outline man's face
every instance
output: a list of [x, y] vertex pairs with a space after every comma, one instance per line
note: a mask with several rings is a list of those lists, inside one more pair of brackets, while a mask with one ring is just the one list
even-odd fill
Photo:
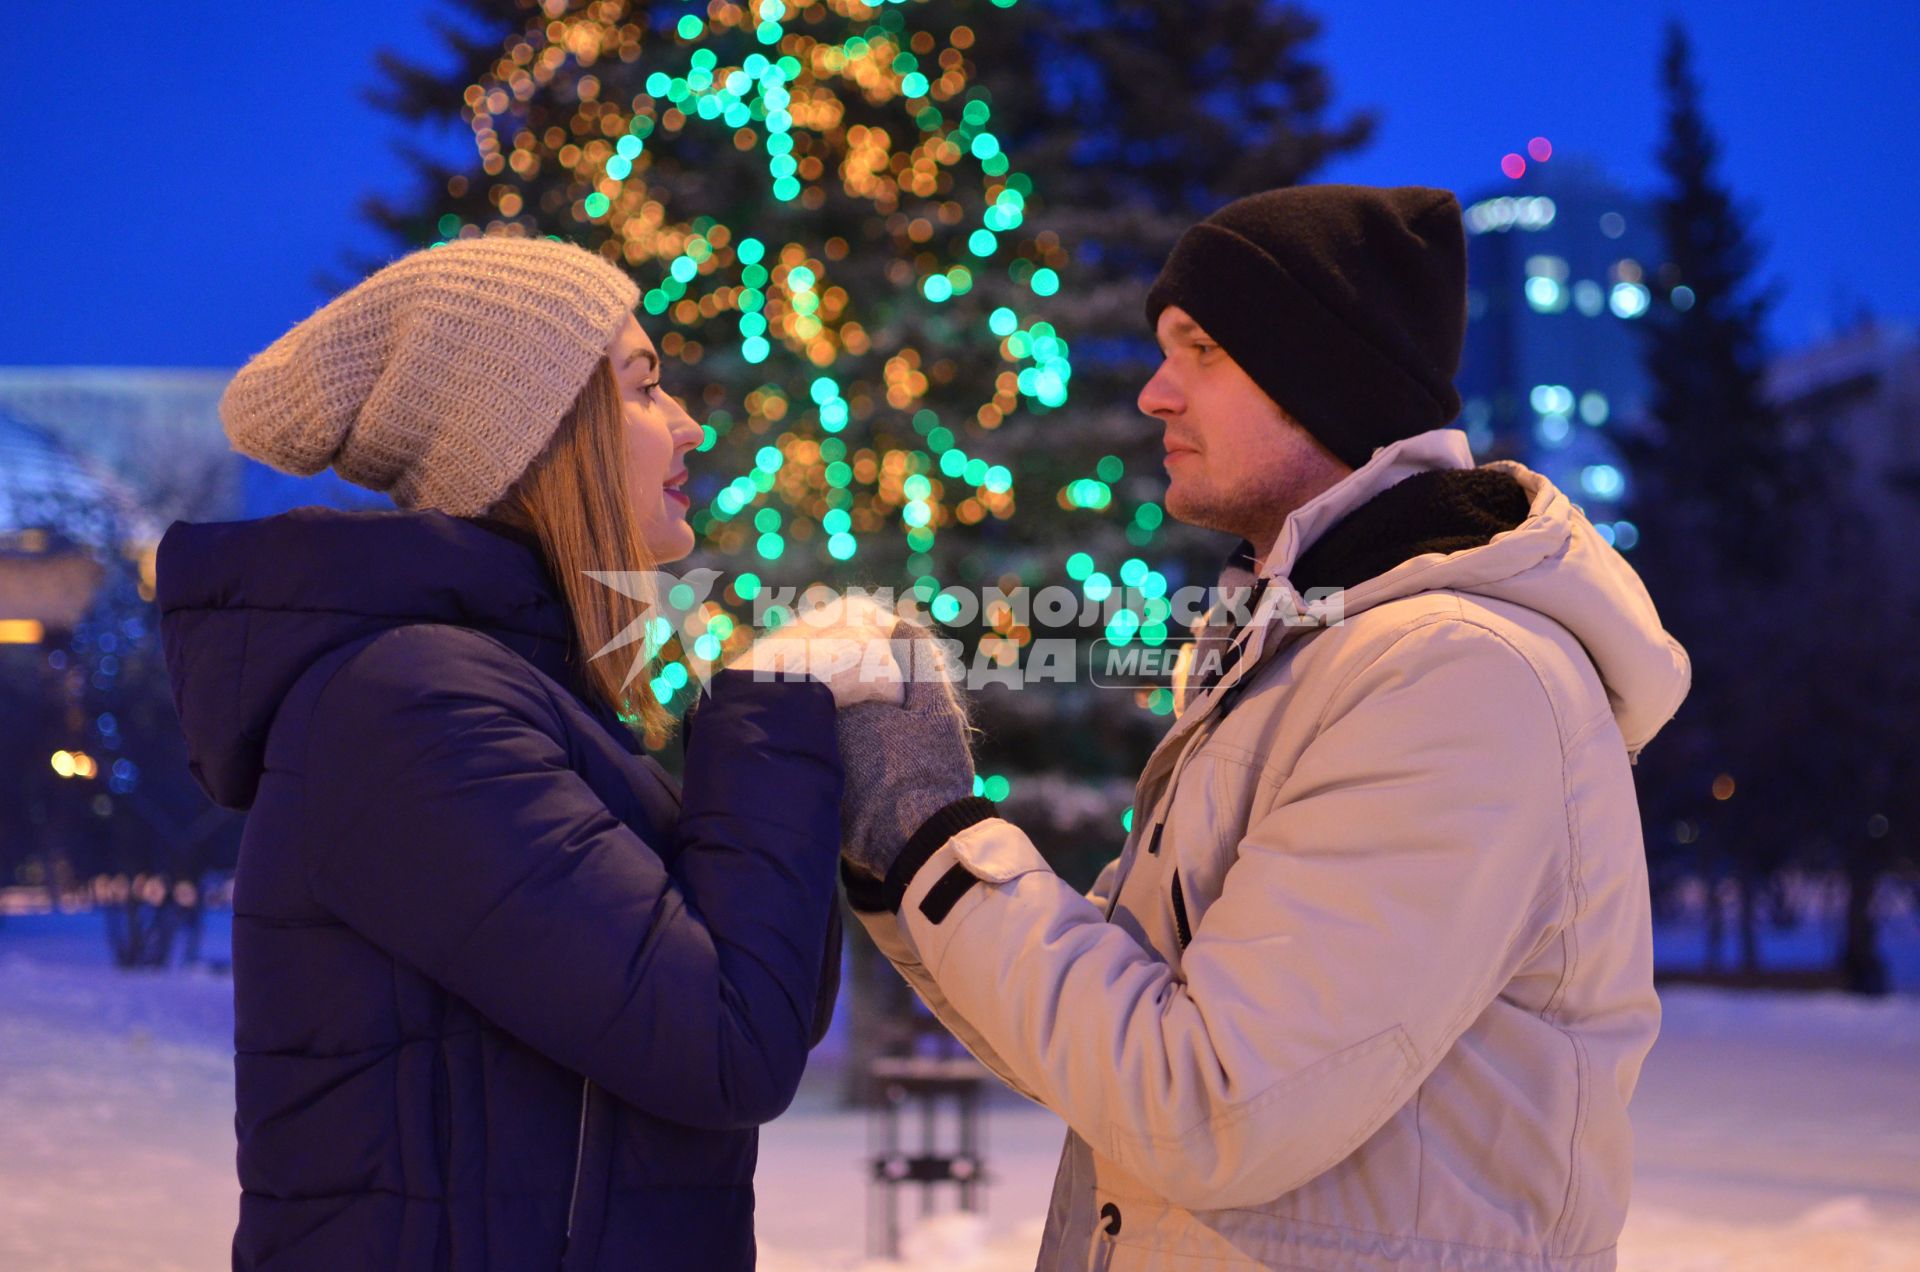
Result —
[[1138, 395], [1138, 408], [1164, 425], [1165, 466], [1170, 478], [1166, 510], [1183, 522], [1246, 537], [1263, 559], [1290, 513], [1352, 471], [1285, 413], [1183, 309], [1171, 305], [1160, 314], [1155, 333], [1165, 360]]

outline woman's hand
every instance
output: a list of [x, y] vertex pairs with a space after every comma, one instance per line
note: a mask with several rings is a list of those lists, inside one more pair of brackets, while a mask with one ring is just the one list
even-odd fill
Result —
[[974, 772], [965, 704], [955, 685], [956, 673], [931, 631], [901, 617], [893, 630], [897, 655], [907, 677], [903, 702], [897, 705], [872, 701], [838, 713], [836, 726], [845, 778], [842, 806], [842, 857], [864, 874], [882, 880], [912, 835], [941, 808], [973, 794]]
[[794, 620], [759, 639], [728, 668], [757, 672], [804, 674], [828, 684], [838, 709], [863, 704], [897, 707], [903, 702], [902, 674], [889, 641], [894, 615], [868, 598], [856, 595], [840, 597], [825, 605], [810, 608]]

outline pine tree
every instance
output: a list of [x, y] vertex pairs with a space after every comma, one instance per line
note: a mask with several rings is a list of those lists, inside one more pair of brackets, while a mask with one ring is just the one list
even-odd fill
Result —
[[[440, 23], [453, 65], [442, 72], [386, 55], [380, 104], [410, 122], [464, 118], [475, 132], [476, 163], [450, 171], [417, 154], [424, 193], [405, 207], [373, 200], [368, 211], [404, 247], [482, 231], [559, 235], [597, 249], [635, 273], [674, 387], [709, 423], [711, 452], [695, 464], [696, 527], [718, 563], [749, 571], [744, 585], [862, 582], [918, 591], [1066, 584], [1114, 611], [1116, 637], [1166, 638], [1164, 591], [1209, 568], [1219, 543], [1165, 524], [1157, 431], [1132, 405], [1157, 356], [1140, 312], [1146, 284], [1181, 228], [1233, 196], [1294, 181], [1368, 135], [1368, 118], [1327, 126], [1328, 79], [1303, 53], [1317, 28], [1300, 12], [1254, 0], [1017, 3], [1013, 0], [828, 0], [652, 6], [620, 0], [462, 0], [462, 24]], [[1130, 773], [1163, 725], [1170, 694], [1091, 692], [1081, 685], [981, 695], [987, 794], [1006, 793], [997, 769]], [[982, 614], [948, 604], [934, 611], [987, 658], [1017, 659], [1033, 631], [1004, 609]], [[736, 617], [710, 611], [680, 658], [723, 656], [751, 634]], [[654, 690], [684, 696], [686, 678], [669, 666]]]
[[[667, 382], [708, 425], [708, 452], [690, 465], [703, 562], [739, 580], [673, 644], [653, 691], [676, 706], [701, 663], [725, 658], [754, 634], [740, 614], [761, 587], [856, 583], [912, 591], [980, 663], [1022, 663], [1036, 638], [1072, 635], [1158, 643], [1174, 637], [1166, 594], [1191, 580], [1208, 584], [1224, 542], [1165, 521], [1159, 431], [1133, 404], [1159, 357], [1142, 311], [1146, 288], [1181, 229], [1232, 197], [1301, 180], [1327, 159], [1365, 142], [1369, 117], [1328, 124], [1329, 80], [1306, 54], [1318, 27], [1298, 10], [1264, 0], [716, 0], [698, 6], [625, 0], [460, 0], [461, 20], [440, 23], [451, 66], [441, 71], [385, 55], [378, 105], [419, 126], [462, 119], [474, 130], [476, 161], [450, 170], [415, 152], [422, 193], [404, 206], [370, 200], [368, 212], [403, 248], [478, 233], [550, 234], [582, 243], [629, 269], [643, 289], [643, 320], [668, 361]], [[1082, 665], [1073, 682], [976, 693], [981, 793], [1001, 800], [1066, 876], [1083, 884], [1121, 845], [1129, 784], [1166, 723], [1171, 692], [1092, 689]], [[901, 982], [854, 942], [855, 1083], [900, 1008]], [[1044, 630], [1012, 606], [965, 604], [988, 588], [1038, 590], [1064, 584], [1100, 613], [1071, 633]]]
[[1698, 544], [1710, 545], [1713, 568], [1749, 583], [1773, 577], [1793, 543], [1789, 518], [1798, 490], [1792, 444], [1766, 393], [1766, 322], [1775, 294], [1755, 281], [1759, 250], [1744, 212], [1718, 172], [1721, 146], [1706, 123], [1688, 35], [1676, 22], [1669, 26], [1661, 76], [1666, 105], [1665, 135], [1657, 159], [1668, 184], [1655, 204], [1668, 257], [1657, 278], [1658, 293], [1671, 303], [1649, 314], [1646, 363], [1653, 386], [1652, 412], [1661, 427], [1655, 459], [1658, 471], [1644, 509], [1678, 529], [1700, 536], [1688, 550], [1696, 563]]
[[[1643, 532], [1636, 558], [1671, 630], [1693, 656], [1694, 686], [1678, 717], [1640, 768], [1639, 781], [1656, 876], [1703, 875], [1714, 889], [1729, 883], [1737, 900], [1742, 973], [1758, 973], [1758, 902], [1770, 880], [1831, 813], [1799, 739], [1822, 721], [1822, 689], [1806, 675], [1813, 625], [1792, 597], [1812, 576], [1823, 546], [1821, 509], [1828, 496], [1827, 459], [1817, 440], [1792, 436], [1767, 396], [1765, 323], [1773, 293], [1755, 280], [1759, 253], [1749, 222], [1719, 172], [1720, 146], [1706, 120], [1688, 36], [1678, 23], [1669, 26], [1660, 70], [1667, 120], [1657, 159], [1667, 182], [1656, 203], [1667, 256], [1654, 281], [1660, 299], [1645, 324], [1653, 419], [1649, 432], [1620, 439], [1636, 475], [1633, 515]], [[1718, 900], [1710, 912], [1709, 960], [1718, 959], [1720, 933]]]

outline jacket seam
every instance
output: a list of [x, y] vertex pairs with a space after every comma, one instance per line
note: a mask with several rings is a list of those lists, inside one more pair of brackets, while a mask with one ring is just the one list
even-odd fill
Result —
[[[1123, 1137], [1138, 1144], [1156, 1146], [1180, 1146], [1191, 1140], [1196, 1133], [1243, 1121], [1279, 1099], [1309, 1075], [1317, 1076], [1343, 1068], [1380, 1050], [1390, 1043], [1396, 1046], [1410, 1071], [1417, 1071], [1420, 1065], [1418, 1053], [1411, 1044], [1402, 1025], [1395, 1024], [1282, 1077], [1246, 1100], [1203, 1118], [1183, 1130], [1167, 1135], [1146, 1131], [1135, 1132], [1116, 1126], [1111, 1130], [1116, 1142]], [[1337, 1162], [1369, 1132], [1356, 1133], [1326, 1165]], [[1368, 1114], [1367, 1121], [1393, 1101], [1392, 1090]], [[1327, 1169], [1322, 1165], [1309, 1179]]]
[[1577, 1184], [1580, 1170], [1579, 1146], [1584, 1134], [1590, 1100], [1589, 1062], [1584, 1043], [1571, 1031], [1560, 1029], [1572, 1048], [1575, 1060], [1577, 1099], [1570, 1143], [1568, 1182], [1561, 1213], [1548, 1235], [1548, 1250], [1564, 1244], [1566, 1231], [1571, 1225], [1571, 1220], [1578, 1198]]
[[1415, 1202], [1412, 1227], [1416, 1238], [1420, 1235], [1424, 1187], [1425, 1150], [1422, 1117], [1425, 1083], [1423, 1082], [1416, 1088], [1413, 1101], [1414, 1109], [1415, 1157]]
[[1531, 671], [1555, 722], [1556, 737], [1560, 740], [1561, 795], [1566, 837], [1565, 895], [1560, 906], [1566, 915], [1561, 939], [1565, 953], [1560, 981], [1540, 1017], [1573, 1043], [1576, 1053], [1576, 1116], [1570, 1144], [1569, 1177], [1561, 1213], [1547, 1233], [1550, 1246], [1567, 1222], [1574, 1203], [1578, 1161], [1578, 1148], [1584, 1127], [1584, 1109], [1589, 1097], [1581, 1043], [1555, 1018], [1579, 963], [1577, 920], [1584, 907], [1580, 846], [1575, 805], [1571, 797], [1570, 754], [1573, 744], [1598, 725], [1604, 713], [1598, 713], [1568, 735], [1560, 711], [1531, 657], [1499, 631], [1466, 615], [1457, 596], [1453, 596], [1458, 621], [1481, 630], [1510, 649]]
[[[326, 607], [270, 606], [175, 605], [166, 610], [168, 614], [200, 613], [217, 614], [240, 613], [250, 624], [253, 614], [269, 609], [273, 613], [329, 615], [391, 622], [391, 626], [366, 634], [372, 636], [417, 626], [443, 627], [490, 639], [485, 632], [443, 619]], [[537, 639], [554, 639], [555, 632], [523, 628], [489, 618], [487, 622], [493, 629]]]
[[[304, 1048], [235, 1048], [235, 1055], [265, 1059], [345, 1059], [382, 1052], [396, 1051], [404, 1047], [429, 1044], [442, 1045], [455, 1039], [486, 1034], [487, 1029], [476, 1027], [433, 1034], [407, 1036], [350, 1049], [321, 1051]], [[436, 985], [435, 989], [442, 993], [448, 993]]]
[[1591, 1094], [1587, 1058], [1583, 1042], [1571, 1031], [1566, 1029], [1557, 1018], [1580, 964], [1579, 921], [1586, 907], [1582, 846], [1577, 808], [1571, 791], [1571, 753], [1575, 746], [1597, 728], [1602, 718], [1610, 718], [1610, 711], [1600, 712], [1573, 732], [1573, 736], [1562, 745], [1562, 791], [1568, 848], [1562, 975], [1555, 991], [1541, 1013], [1542, 1019], [1562, 1033], [1575, 1053], [1576, 1107], [1569, 1138], [1568, 1177], [1560, 1212], [1547, 1234], [1547, 1247], [1550, 1251], [1564, 1244], [1578, 1202], [1582, 1143]]
[[1509, 1259], [1558, 1261], [1568, 1259], [1588, 1258], [1614, 1248], [1618, 1242], [1589, 1251], [1568, 1255], [1550, 1255], [1538, 1250], [1493, 1246], [1389, 1232], [1347, 1225], [1326, 1223], [1294, 1216], [1275, 1217], [1271, 1212], [1246, 1207], [1230, 1208], [1231, 1212], [1257, 1215], [1278, 1221], [1281, 1226], [1299, 1226], [1333, 1233], [1358, 1235], [1396, 1242], [1406, 1242], [1484, 1254], [1496, 1255]]
[[[251, 1188], [242, 1188], [243, 1196], [280, 1204], [294, 1204], [343, 1198], [356, 1199], [371, 1195], [390, 1196], [413, 1202], [439, 1204], [506, 1197], [541, 1197], [549, 1195], [565, 1196], [566, 1189], [487, 1189], [472, 1191], [451, 1192], [438, 1196], [419, 1195], [406, 1190], [375, 1184], [350, 1189], [282, 1195]], [[734, 1185], [714, 1187], [741, 1187]]]
[[[1563, 1242], [1579, 1199], [1580, 1148], [1585, 1128], [1591, 1092], [1587, 1058], [1583, 1042], [1572, 1031], [1565, 1029], [1557, 1018], [1580, 961], [1579, 922], [1587, 907], [1581, 842], [1577, 813], [1571, 793], [1569, 746], [1563, 747], [1562, 760], [1563, 797], [1567, 826], [1569, 856], [1562, 979], [1543, 1014], [1557, 1017], [1548, 1021], [1566, 1037], [1574, 1052], [1576, 1079], [1576, 1108], [1569, 1139], [1568, 1178], [1560, 1215], [1548, 1233], [1549, 1249]], [[1575, 734], [1582, 738], [1593, 726], [1592, 721]]]
[[[253, 610], [242, 611], [243, 617], [241, 639], [241, 659], [234, 700], [242, 702], [248, 701], [246, 679], [249, 671], [255, 664], [251, 656], [251, 639], [253, 627]], [[276, 710], [263, 728], [258, 739], [260, 760], [263, 768], [273, 726], [280, 713]]]

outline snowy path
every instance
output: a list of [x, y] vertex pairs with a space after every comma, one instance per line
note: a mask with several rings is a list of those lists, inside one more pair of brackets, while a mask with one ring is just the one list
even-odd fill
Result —
[[[1641, 1149], [1634, 1207], [1622, 1248], [1622, 1268], [1652, 1272], [1920, 1269], [1920, 998], [1879, 1003], [1677, 990], [1665, 994], [1666, 1024], [1633, 1106]], [[229, 983], [215, 976], [187, 972], [140, 977], [15, 952], [0, 934], [0, 1268], [12, 1272], [193, 1272], [225, 1266], [233, 1217]], [[828, 1107], [820, 1081], [763, 1138], [758, 1224], [765, 1272], [822, 1272], [863, 1266], [865, 1120]], [[921, 1231], [914, 1266], [972, 1272], [1030, 1268], [1060, 1138], [1058, 1122], [1040, 1111], [1012, 1104], [991, 1111], [989, 1155], [997, 1174], [983, 1225], [945, 1220]]]

